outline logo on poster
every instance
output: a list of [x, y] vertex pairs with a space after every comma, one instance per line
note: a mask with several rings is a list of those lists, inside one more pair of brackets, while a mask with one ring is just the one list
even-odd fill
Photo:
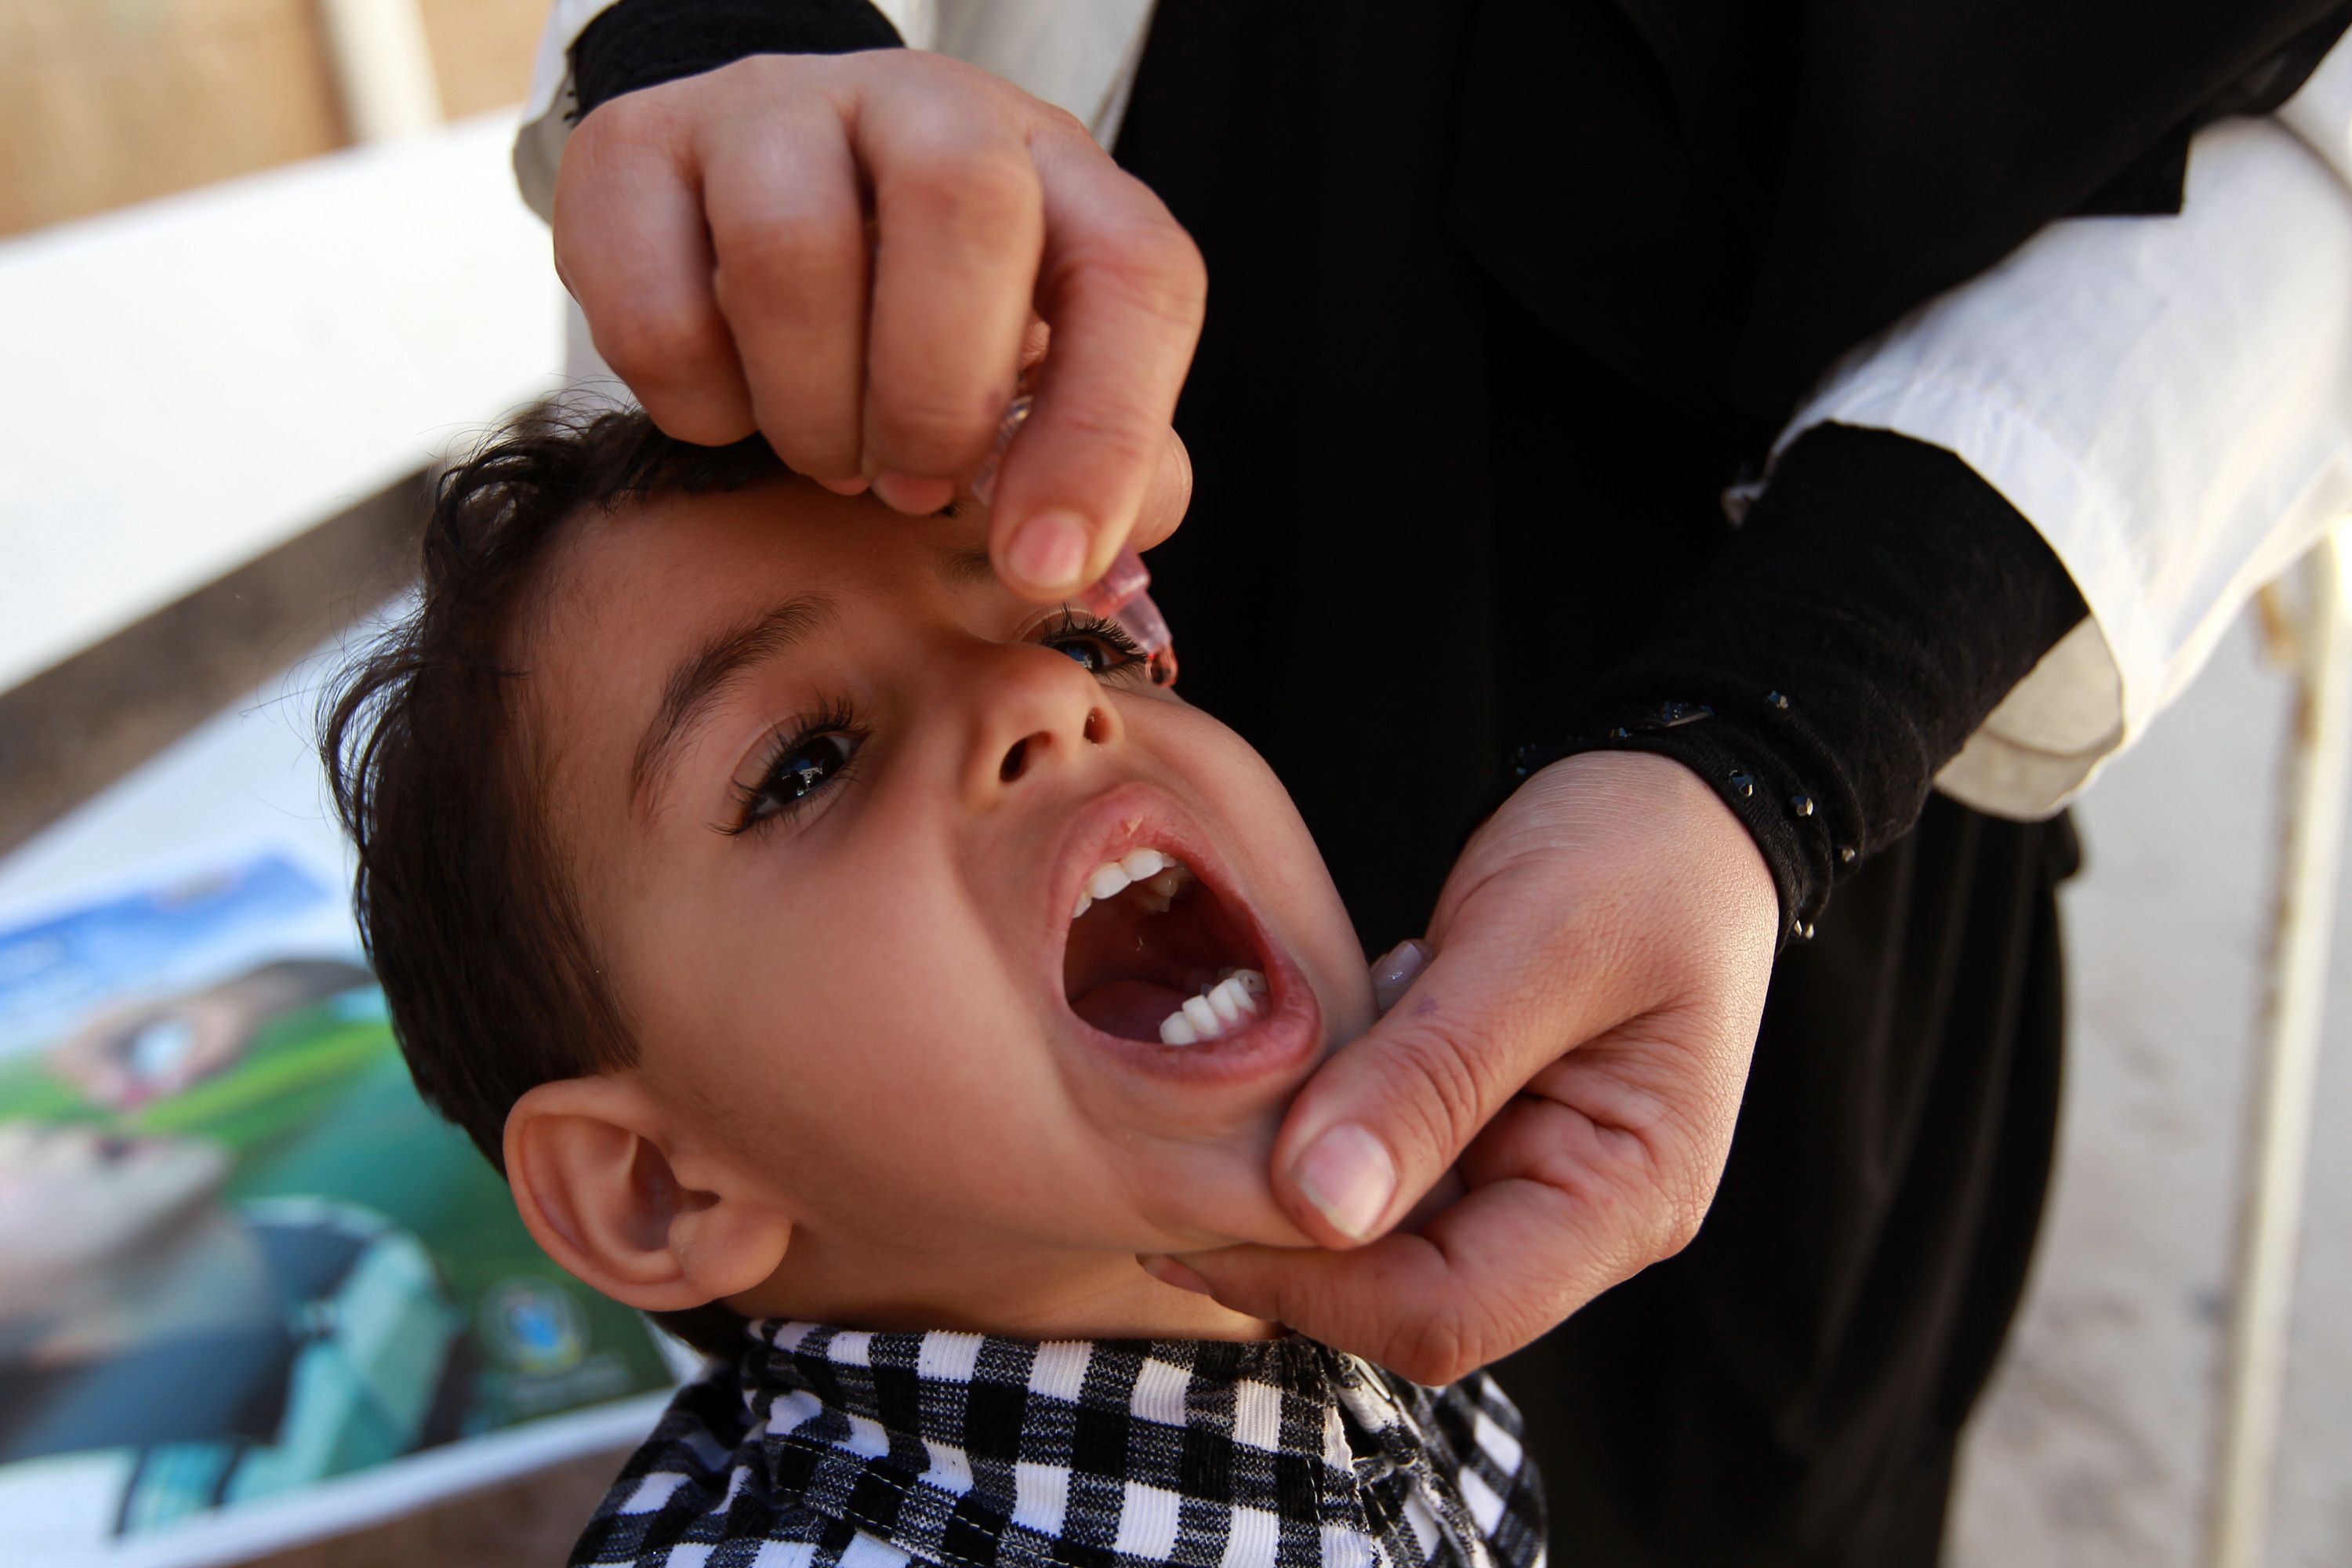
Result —
[[517, 1372], [541, 1375], [567, 1371], [580, 1362], [586, 1345], [585, 1325], [579, 1306], [569, 1292], [553, 1281], [529, 1276], [514, 1276], [497, 1284], [485, 1296], [482, 1312], [482, 1338], [498, 1357]]

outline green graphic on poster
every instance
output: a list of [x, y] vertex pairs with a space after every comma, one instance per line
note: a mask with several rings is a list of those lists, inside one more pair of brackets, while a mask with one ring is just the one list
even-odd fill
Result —
[[551, 1415], [668, 1386], [673, 1373], [642, 1319], [570, 1281], [528, 1238], [501, 1181], [464, 1137], [420, 1102], [395, 1047], [380, 992], [352, 957], [268, 952], [271, 920], [331, 896], [286, 860], [264, 857], [196, 880], [135, 893], [0, 935], [0, 1489], [15, 1471], [104, 1489], [104, 1537], [130, 1538]]

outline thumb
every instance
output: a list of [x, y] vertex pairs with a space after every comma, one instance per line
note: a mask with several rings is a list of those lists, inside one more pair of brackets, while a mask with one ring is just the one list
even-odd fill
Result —
[[1568, 1046], [1607, 1025], [1602, 1019], [1580, 1029], [1560, 980], [1504, 923], [1462, 922], [1379, 1023], [1326, 1063], [1299, 1093], [1278, 1136], [1274, 1159], [1276, 1200], [1302, 1230], [1326, 1247], [1349, 1248], [1386, 1233], [1425, 1195], [1497, 1110]]

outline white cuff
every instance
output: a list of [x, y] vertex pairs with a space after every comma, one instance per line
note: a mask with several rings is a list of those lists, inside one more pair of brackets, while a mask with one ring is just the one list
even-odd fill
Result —
[[[1810, 426], [1831, 422], [1893, 430], [1953, 451], [2003, 494], [2042, 533], [2083, 593], [2092, 620], [2051, 650], [1938, 776], [1938, 788], [1978, 809], [2021, 819], [2055, 813], [2187, 686], [2245, 600], [2352, 509], [2352, 194], [2300, 125], [2245, 118], [2210, 126], [2193, 143], [2183, 211], [2178, 218], [2070, 219], [2052, 225], [1993, 270], [1931, 301], [1837, 364], [1776, 443], [1776, 454]], [[2339, 47], [2295, 102], [2352, 85], [2352, 55]]]
[[556, 0], [538, 41], [530, 88], [511, 155], [517, 182], [525, 201], [541, 218], [551, 222], [555, 182], [577, 100], [570, 68], [570, 47], [591, 23], [617, 0]]

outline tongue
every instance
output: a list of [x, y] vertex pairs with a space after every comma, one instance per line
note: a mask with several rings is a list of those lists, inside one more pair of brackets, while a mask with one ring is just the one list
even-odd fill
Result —
[[1134, 1040], [1160, 1042], [1160, 1022], [1183, 1004], [1186, 994], [1158, 984], [1135, 979], [1116, 979], [1097, 986], [1071, 1003], [1072, 1010], [1089, 1025], [1109, 1035]]

